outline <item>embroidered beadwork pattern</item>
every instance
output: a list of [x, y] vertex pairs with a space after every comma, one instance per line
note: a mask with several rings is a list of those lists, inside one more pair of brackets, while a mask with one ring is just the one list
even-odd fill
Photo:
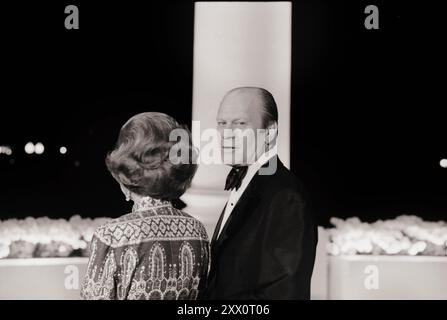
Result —
[[204, 226], [198, 221], [187, 214], [172, 207], [169, 203], [156, 200], [134, 206], [134, 212], [111, 221], [97, 229], [91, 244], [91, 254], [86, 275], [81, 290], [81, 298], [86, 299], [195, 299], [199, 293], [201, 280], [206, 277], [209, 263], [209, 242]]
[[117, 268], [113, 251], [107, 253], [102, 266], [96, 265], [94, 262], [96, 257], [97, 247], [98, 247], [97, 240], [92, 242], [91, 250], [92, 255], [87, 268], [87, 274], [84, 280], [83, 286], [81, 289], [81, 298], [85, 299], [104, 300], [109, 300], [115, 295], [114, 288], [114, 275]]
[[135, 202], [133, 206], [133, 212], [140, 211], [144, 211], [148, 209], [151, 209], [164, 206], [171, 206], [171, 205], [170, 201], [157, 199], [150, 197], [142, 197], [139, 202]]
[[180, 240], [193, 240], [199, 238], [205, 240], [207, 239], [206, 231], [201, 223], [192, 217], [180, 216], [159, 216], [141, 217], [133, 218], [130, 215], [129, 220], [123, 220], [116, 223], [113, 221], [97, 229], [95, 235], [103, 242], [112, 247], [121, 247], [119, 246], [134, 244], [146, 241], [165, 240], [175, 239]]

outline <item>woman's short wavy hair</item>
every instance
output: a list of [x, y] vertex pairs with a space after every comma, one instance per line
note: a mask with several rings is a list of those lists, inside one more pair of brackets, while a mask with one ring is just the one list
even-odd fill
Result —
[[[153, 112], [146, 112], [134, 116], [126, 122], [120, 131], [118, 140], [115, 149], [106, 156], [106, 164], [113, 177], [121, 184], [132, 192], [142, 196], [150, 196], [154, 198], [166, 200], [176, 200], [189, 188], [192, 179], [197, 169], [196, 159], [197, 153], [192, 144], [190, 131], [171, 117], [163, 113]], [[175, 145], [181, 148], [182, 152], [188, 151], [188, 159], [179, 163], [172, 158], [171, 148]], [[170, 133], [176, 129], [183, 129], [189, 139], [177, 139], [177, 141], [170, 141]]]

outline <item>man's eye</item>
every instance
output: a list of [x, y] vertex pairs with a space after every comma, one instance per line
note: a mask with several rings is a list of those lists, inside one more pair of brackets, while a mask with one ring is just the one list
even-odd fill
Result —
[[242, 125], [240, 126], [246, 125], [246, 122], [238, 122], [238, 125]]
[[221, 121], [219, 121], [218, 124], [219, 125], [223, 126], [223, 125], [227, 124], [225, 122]]

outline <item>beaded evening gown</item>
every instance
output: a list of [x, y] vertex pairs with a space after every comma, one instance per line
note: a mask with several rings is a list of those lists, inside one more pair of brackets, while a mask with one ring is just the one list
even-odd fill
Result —
[[140, 202], [135, 204], [131, 213], [110, 221], [96, 230], [91, 243], [89, 262], [81, 290], [81, 299], [196, 299], [207, 276], [209, 261], [209, 242], [204, 226], [196, 219], [172, 206], [171, 202], [145, 197]]

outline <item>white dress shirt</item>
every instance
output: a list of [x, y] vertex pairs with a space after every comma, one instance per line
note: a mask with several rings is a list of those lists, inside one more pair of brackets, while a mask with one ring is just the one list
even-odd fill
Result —
[[277, 155], [277, 148], [276, 146], [271, 149], [260, 156], [258, 160], [249, 166], [246, 174], [242, 181], [241, 185], [238, 190], [232, 189], [230, 193], [229, 199], [226, 206], [223, 219], [220, 228], [218, 236], [219, 237], [221, 232], [227, 221], [233, 209], [246, 189], [252, 179], [258, 170], [274, 156]]

